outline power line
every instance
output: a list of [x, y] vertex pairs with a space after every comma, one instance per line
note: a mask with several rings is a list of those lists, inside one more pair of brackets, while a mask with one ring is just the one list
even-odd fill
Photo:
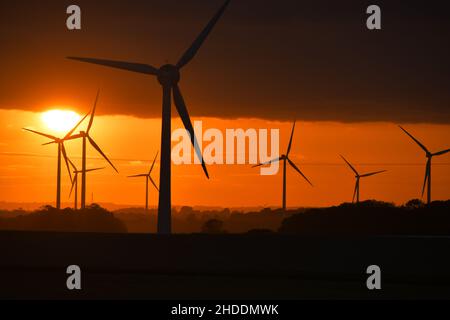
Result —
[[[378, 163], [355, 163], [355, 165], [364, 166], [421, 166], [425, 165], [425, 162], [418, 163], [386, 162], [380, 162]], [[46, 158], [52, 159], [57, 158], [54, 156], [41, 154], [27, 153], [1, 152], [0, 151], [0, 156], [23, 157]], [[333, 162], [303, 162], [301, 166], [345, 166], [345, 163]], [[151, 162], [154, 160], [152, 159], [123, 158], [110, 158], [114, 161], [125, 162]], [[433, 163], [433, 165], [447, 166], [450, 165], [450, 162], [444, 162], [440, 163]], [[99, 157], [87, 157], [88, 160], [103, 160], [103, 158]], [[70, 158], [81, 160], [81, 157], [72, 157]]]
[[[27, 153], [22, 153], [4, 152], [0, 152], [0, 156], [22, 157], [46, 158], [52, 159], [56, 158], [55, 156], [39, 154]], [[150, 162], [154, 160], [152, 158], [151, 160], [145, 159], [115, 158], [111, 158], [109, 159], [116, 161], [131, 162], [135, 161], [148, 162]], [[103, 160], [103, 158], [99, 157], [87, 157], [88, 160]], [[78, 156], [74, 157], [69, 157], [72, 159], [76, 159], [81, 160], [82, 158]]]

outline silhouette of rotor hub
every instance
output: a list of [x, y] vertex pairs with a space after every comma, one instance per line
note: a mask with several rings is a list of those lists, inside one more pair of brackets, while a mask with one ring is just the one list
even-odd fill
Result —
[[178, 84], [178, 83], [180, 79], [180, 73], [177, 67], [173, 65], [167, 64], [159, 68], [157, 77], [160, 84], [164, 86], [170, 85], [170, 86]]

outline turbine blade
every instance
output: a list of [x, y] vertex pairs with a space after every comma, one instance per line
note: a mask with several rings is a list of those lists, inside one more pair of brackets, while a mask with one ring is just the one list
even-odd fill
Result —
[[429, 178], [431, 162], [431, 159], [428, 159], [426, 166], [424, 182], [422, 190], [422, 198], [423, 198], [425, 191], [426, 185]]
[[40, 135], [56, 141], [56, 140], [60, 140], [57, 137], [47, 134], [32, 130], [30, 129], [24, 128], [22, 129], [39, 135]]
[[70, 137], [77, 128], [86, 118], [89, 114], [87, 114], [75, 125], [77, 126], [73, 127], [71, 131], [69, 131], [63, 139], [64, 140]]
[[148, 176], [148, 178], [153, 185], [156, 189], [159, 193], [159, 189], [156, 184], [151, 177], [152, 176]]
[[70, 179], [72, 182], [72, 176], [71, 171], [69, 165], [67, 153], [63, 142], [61, 142], [61, 149], [63, 157], [65, 161], [66, 166], [69, 174]]
[[72, 179], [72, 184], [69, 196], [69, 200], [70, 198], [72, 193], [75, 186], [77, 182], [77, 179], [78, 175], [76, 172], [73, 181]]
[[444, 150], [433, 154], [433, 156], [437, 156], [445, 154], [449, 152], [450, 152], [450, 149], [446, 149], [448, 150]]
[[351, 165], [349, 161], [348, 161], [341, 155], [340, 155], [341, 157], [347, 164], [358, 177], [359, 175], [359, 174], [355, 168]]
[[150, 169], [148, 175], [150, 175], [154, 167], [157, 157], [159, 153], [158, 151], [154, 159]]
[[173, 95], [176, 108], [184, 125], [186, 130], [189, 132], [192, 144], [194, 148], [198, 158], [201, 161], [203, 170], [209, 180], [209, 175], [200, 149], [197, 143], [196, 144], [197, 139], [194, 132], [190, 117], [180, 90], [178, 86], [174, 84], [173, 89]]
[[388, 171], [386, 170], [380, 170], [382, 171], [378, 171], [365, 174], [364, 174], [359, 177], [366, 177], [375, 175], [381, 173]]
[[147, 174], [139, 174], [135, 175], [127, 176], [129, 178], [145, 177], [146, 177], [149, 175]]
[[300, 170], [288, 157], [287, 159], [289, 163], [303, 178], [312, 186], [314, 185], [309, 181], [309, 180]]
[[91, 114], [88, 126], [86, 132], [86, 133], [90, 133], [89, 132], [92, 126], [95, 115], [96, 108], [99, 96], [100, 90], [98, 90], [97, 93], [96, 97]]
[[84, 172], [91, 172], [101, 170], [106, 168], [104, 167], [99, 168], [88, 169]]
[[227, 0], [222, 6], [212, 19], [203, 30], [192, 44], [180, 59], [176, 65], [178, 68], [182, 68], [192, 60], [206, 39], [210, 32], [211, 32], [215, 25], [223, 14], [230, 1], [231, 0]]
[[77, 169], [73, 162], [68, 158], [67, 159], [68, 161], [75, 173], [77, 170]]
[[69, 59], [88, 63], [100, 65], [120, 69], [140, 73], [151, 75], [157, 75], [158, 69], [150, 65], [138, 63], [128, 62], [117, 61], [113, 60], [97, 59], [93, 58], [73, 57], [66, 57]]
[[73, 135], [65, 139], [64, 140], [66, 141], [78, 139], [78, 138], [82, 138], [84, 136], [80, 134], [75, 134], [77, 135]]
[[291, 150], [293, 138], [296, 122], [295, 120], [294, 122], [291, 134], [289, 143], [286, 155], [289, 156]]
[[43, 143], [42, 146], [44, 146], [57, 143], [57, 141], [50, 141], [52, 142]]
[[407, 131], [401, 126], [398, 127], [403, 131], [412, 139], [427, 153], [429, 153], [428, 149], [417, 139], [414, 137]]
[[279, 158], [273, 159], [259, 164], [252, 166], [252, 168], [259, 167], [265, 165], [266, 165], [277, 162], [281, 160], [282, 160], [280, 156]]
[[87, 136], [88, 139], [91, 144], [103, 157], [113, 168], [117, 173], [119, 173], [115, 166], [113, 164], [103, 152], [100, 148], [90, 136]]

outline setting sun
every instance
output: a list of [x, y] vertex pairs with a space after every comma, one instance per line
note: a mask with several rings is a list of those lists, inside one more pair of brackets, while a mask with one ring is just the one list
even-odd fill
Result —
[[74, 127], [81, 118], [76, 112], [68, 110], [64, 110], [54, 109], [55, 110], [50, 110], [42, 114], [42, 120], [49, 129], [54, 130], [59, 132], [63, 132], [68, 131]]

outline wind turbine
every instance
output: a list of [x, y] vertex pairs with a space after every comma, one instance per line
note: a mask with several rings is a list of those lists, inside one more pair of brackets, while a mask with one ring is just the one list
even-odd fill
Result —
[[450, 149], [445, 150], [434, 153], [431, 153], [419, 140], [414, 137], [407, 131], [403, 128], [404, 127], [399, 126], [402, 131], [403, 131], [422, 148], [425, 152], [427, 159], [425, 175], [423, 187], [422, 192], [422, 197], [423, 197], [425, 190], [426, 184], [427, 186], [427, 204], [431, 204], [431, 169], [432, 157], [442, 155], [447, 153], [450, 152]]
[[80, 131], [79, 134], [73, 135], [67, 138], [67, 140], [82, 139], [82, 168], [81, 173], [82, 177], [81, 198], [81, 209], [85, 209], [86, 205], [86, 174], [88, 171], [86, 167], [86, 155], [87, 139], [93, 148], [97, 150], [104, 159], [111, 165], [114, 170], [118, 173], [118, 171], [112, 162], [108, 158], [96, 143], [90, 135], [90, 131], [92, 127], [95, 115], [96, 108], [99, 96], [99, 92], [97, 92], [96, 99], [92, 111], [90, 115], [90, 120], [88, 125], [86, 131]]
[[294, 121], [289, 143], [286, 154], [281, 155], [279, 158], [273, 159], [269, 161], [253, 166], [253, 168], [269, 164], [280, 161], [283, 161], [283, 193], [282, 206], [283, 210], [286, 210], [286, 171], [287, 163], [289, 163], [307, 182], [312, 186], [313, 186], [309, 179], [305, 176], [295, 164], [290, 160], [289, 155], [291, 150], [293, 138], [295, 127], [296, 122]]
[[[69, 196], [69, 198], [71, 197], [73, 190], [75, 190], [74, 207], [75, 210], [79, 209], [78, 208], [78, 174], [82, 173], [82, 171], [78, 170], [71, 160], [69, 158], [68, 160], [69, 164], [71, 165], [73, 169], [74, 177], [72, 181], [72, 184]], [[104, 169], [106, 168], [104, 167], [100, 168], [87, 169], [86, 172], [86, 173]]]
[[74, 128], [67, 133], [63, 138], [59, 138], [52, 135], [47, 134], [36, 131], [30, 129], [24, 128], [22, 129], [42, 136], [54, 140], [50, 142], [42, 145], [47, 145], [55, 143], [58, 145], [57, 164], [57, 184], [56, 207], [57, 209], [61, 209], [61, 154], [65, 161], [68, 171], [70, 179], [72, 180], [72, 178], [69, 166], [67, 154], [64, 144], [69, 138], [76, 129], [83, 121], [87, 116], [87, 115], [79, 121]]
[[130, 176], [127, 177], [130, 178], [136, 178], [145, 177], [146, 183], [146, 195], [145, 210], [148, 211], [148, 191], [149, 181], [151, 182], [156, 189], [157, 190], [159, 191], [158, 187], [156, 185], [151, 176], [152, 171], [154, 167], [155, 162], [158, 155], [158, 153], [157, 153], [154, 159], [150, 169], [148, 173], [143, 174], [139, 174]]
[[67, 57], [70, 59], [111, 67], [144, 74], [156, 76], [159, 83], [162, 87], [163, 96], [162, 111], [161, 154], [160, 179], [160, 187], [158, 211], [158, 234], [171, 234], [171, 103], [171, 98], [173, 97], [176, 109], [186, 129], [189, 133], [196, 153], [202, 164], [203, 170], [207, 178], [209, 177], [201, 152], [197, 142], [191, 120], [178, 84], [180, 77], [180, 70], [192, 60], [222, 15], [231, 0], [227, 0], [222, 6], [187, 50], [175, 65], [169, 64], [163, 65], [159, 69], [147, 64], [99, 59], [74, 57]]
[[365, 174], [359, 174], [355, 168], [341, 155], [341, 157], [347, 164], [355, 174], [356, 181], [355, 186], [354, 192], [352, 200], [352, 203], [354, 203], [355, 197], [356, 194], [357, 203], [359, 203], [360, 199], [360, 178], [368, 177], [371, 176], [376, 175], [380, 173], [386, 172], [386, 170], [379, 171], [367, 173]]

